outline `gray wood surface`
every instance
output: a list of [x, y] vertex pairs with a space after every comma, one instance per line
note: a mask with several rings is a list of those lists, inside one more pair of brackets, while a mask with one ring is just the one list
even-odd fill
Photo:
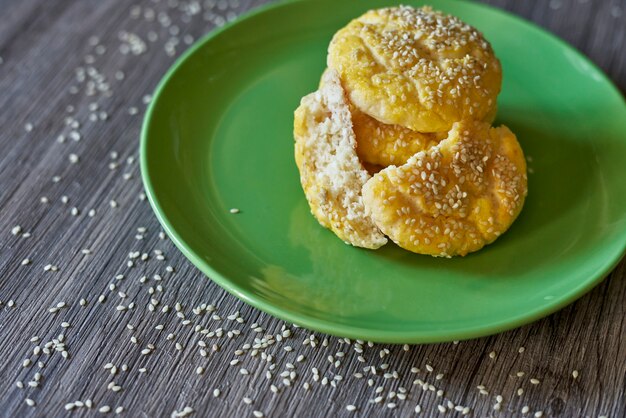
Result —
[[[201, 275], [167, 240], [159, 238], [160, 228], [143, 196], [137, 159], [138, 137], [146, 96], [189, 42], [237, 14], [264, 1], [232, 0], [185, 1], [181, 0], [0, 0], [0, 215], [0, 417], [94, 415], [105, 406], [131, 417], [166, 416], [192, 408], [196, 416], [247, 417], [258, 411], [269, 417], [378, 416], [414, 416], [416, 404], [421, 406], [423, 416], [461, 416], [460, 412], [439, 413], [438, 404], [448, 409], [448, 401], [470, 409], [470, 416], [547, 416], [625, 417], [626, 413], [626, 293], [625, 266], [622, 262], [607, 280], [574, 304], [543, 320], [500, 335], [463, 342], [406, 347], [374, 344], [361, 349], [353, 343], [314, 333], [317, 345], [305, 344], [311, 333], [276, 320], [238, 301]], [[623, 92], [626, 88], [626, 1], [574, 0], [531, 1], [493, 0], [492, 4], [536, 22], [580, 49], [608, 73]], [[215, 313], [192, 311], [203, 303], [215, 305]], [[196, 331], [196, 326], [215, 332], [222, 327], [222, 337]], [[128, 258], [134, 252], [150, 255], [147, 260]], [[159, 302], [154, 311], [149, 310], [151, 298]], [[238, 311], [242, 322], [227, 318]], [[21, 225], [22, 231], [13, 236], [14, 226]], [[77, 405], [90, 399], [93, 407]], [[182, 304], [180, 316], [174, 305]]]

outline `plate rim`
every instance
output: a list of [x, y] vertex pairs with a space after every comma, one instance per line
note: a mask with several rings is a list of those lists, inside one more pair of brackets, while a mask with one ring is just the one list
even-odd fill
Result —
[[[205, 34], [175, 60], [158, 83], [152, 95], [152, 99], [145, 113], [141, 128], [139, 149], [141, 178], [151, 208], [167, 235], [188, 260], [204, 275], [229, 293], [248, 304], [272, 316], [308, 329], [339, 337], [345, 337], [385, 343], [428, 343], [445, 342], [483, 337], [516, 328], [528, 324], [545, 317], [567, 306], [587, 293], [605, 279], [621, 261], [626, 253], [626, 229], [622, 233], [623, 242], [620, 250], [606, 258], [601, 269], [567, 293], [530, 312], [486, 325], [470, 327], [465, 330], [451, 331], [447, 329], [423, 332], [417, 331], [389, 331], [345, 325], [295, 313], [288, 309], [280, 308], [240, 286], [216, 270], [192, 249], [179, 234], [167, 215], [156, 196], [155, 189], [148, 167], [147, 147], [149, 140], [150, 124], [153, 118], [153, 113], [164, 90], [178, 70], [192, 56], [214, 38], [233, 27], [247, 21], [256, 16], [277, 8], [288, 7], [294, 4], [308, 2], [313, 0], [280, 0], [260, 6], [244, 13], [234, 20]], [[584, 62], [621, 98], [622, 103], [626, 108], [626, 101], [620, 91], [604, 71], [575, 47], [557, 36], [534, 23], [504, 10], [485, 4], [462, 1], [479, 9], [487, 9], [507, 19], [514, 19], [519, 24], [535, 32], [573, 53]]]

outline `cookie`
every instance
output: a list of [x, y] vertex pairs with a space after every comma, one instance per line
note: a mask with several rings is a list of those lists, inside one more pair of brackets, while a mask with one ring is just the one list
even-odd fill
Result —
[[388, 125], [397, 125], [418, 132], [447, 132], [454, 122], [461, 120], [483, 120], [495, 113], [496, 99], [501, 87], [502, 74], [500, 64], [491, 47], [479, 31], [457, 18], [425, 7], [418, 9], [402, 6], [369, 11], [337, 32], [329, 45], [327, 61], [328, 67], [337, 71], [350, 100], [358, 109], [377, 120]]
[[356, 143], [348, 103], [337, 73], [333, 71], [329, 71], [324, 74], [323, 84], [319, 90], [304, 97], [294, 115], [295, 158], [300, 174], [300, 179], [312, 213], [321, 225], [331, 230], [345, 242], [355, 246], [374, 249], [383, 245], [388, 241], [365, 212], [361, 194], [362, 187], [371, 177], [359, 160], [356, 151]]
[[506, 127], [493, 128], [487, 123], [466, 121], [455, 123], [447, 138], [428, 150], [418, 153], [401, 166], [390, 166], [376, 174], [363, 186], [363, 199], [368, 213], [382, 232], [401, 247], [416, 253], [448, 257], [477, 251], [506, 231], [521, 211], [527, 192], [526, 164], [523, 152], [514, 134]]

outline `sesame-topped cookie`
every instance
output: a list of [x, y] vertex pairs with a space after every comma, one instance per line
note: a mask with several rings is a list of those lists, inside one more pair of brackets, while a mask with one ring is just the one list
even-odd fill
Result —
[[492, 242], [509, 227], [521, 211], [527, 192], [526, 164], [523, 152], [514, 134], [507, 127], [491, 128], [488, 123], [466, 121], [455, 123], [447, 138], [428, 150], [417, 153], [406, 164], [399, 167], [390, 166], [376, 174], [363, 186], [363, 199], [368, 213], [382, 232], [401, 247], [416, 253], [447, 257], [466, 254], [475, 251]]
[[337, 32], [329, 45], [327, 61], [328, 67], [337, 71], [352, 103], [360, 110], [385, 124], [398, 125], [419, 132], [444, 132], [449, 130], [454, 122], [461, 120], [484, 120], [494, 113], [502, 79], [501, 66], [490, 45], [478, 31], [458, 18], [424, 7], [418, 9], [406, 6], [400, 6], [369, 11]]
[[300, 106], [296, 109], [294, 121], [295, 153], [296, 163], [300, 172], [300, 179], [312, 213], [321, 225], [331, 230], [345, 242], [355, 246], [375, 249], [383, 245], [388, 241], [365, 212], [361, 194], [362, 185], [372, 177], [359, 161], [356, 151], [356, 143], [347, 101], [337, 73], [331, 70], [324, 73], [322, 85], [319, 90], [302, 98]]

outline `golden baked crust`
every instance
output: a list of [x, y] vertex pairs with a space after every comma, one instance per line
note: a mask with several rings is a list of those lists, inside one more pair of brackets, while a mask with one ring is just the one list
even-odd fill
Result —
[[442, 137], [442, 134], [428, 133], [423, 133], [404, 128], [398, 125], [392, 125], [384, 124], [364, 113], [351, 104], [350, 108], [357, 145], [357, 155], [366, 163], [384, 166], [405, 164], [408, 159], [418, 152], [429, 148], [437, 144]]
[[[382, 123], [361, 111], [349, 101], [348, 103], [357, 144], [357, 154], [364, 164], [383, 167], [390, 165], [402, 165], [414, 154], [438, 143], [448, 133], [424, 133], [413, 131], [398, 125], [390, 125]], [[324, 83], [324, 76], [329, 69], [325, 69], [320, 84], [321, 88]]]
[[338, 71], [351, 102], [360, 110], [385, 124], [401, 126], [417, 132], [447, 132], [455, 121], [468, 119], [483, 120], [495, 111], [496, 99], [501, 87], [501, 67], [489, 44], [478, 31], [455, 17], [434, 11], [429, 6], [418, 9], [402, 6], [370, 11], [354, 20], [335, 34], [329, 46], [327, 62], [328, 67]]
[[523, 152], [515, 136], [507, 127], [491, 128], [489, 124], [480, 122], [456, 122], [447, 138], [428, 150], [415, 154], [403, 167], [390, 166], [376, 174], [363, 186], [363, 198], [367, 211], [381, 231], [400, 246], [413, 252], [438, 256], [464, 255], [477, 250], [492, 242], [511, 225], [521, 210], [527, 193], [526, 165]]
[[300, 174], [301, 183], [313, 214], [322, 226], [330, 229], [345, 242], [356, 246], [368, 248], [378, 248], [388, 241], [365, 213], [361, 195], [362, 186], [371, 177], [361, 164], [356, 153], [356, 144], [346, 97], [337, 74], [333, 71], [327, 71], [324, 75], [323, 85], [319, 90], [304, 97], [294, 116], [295, 158]]

